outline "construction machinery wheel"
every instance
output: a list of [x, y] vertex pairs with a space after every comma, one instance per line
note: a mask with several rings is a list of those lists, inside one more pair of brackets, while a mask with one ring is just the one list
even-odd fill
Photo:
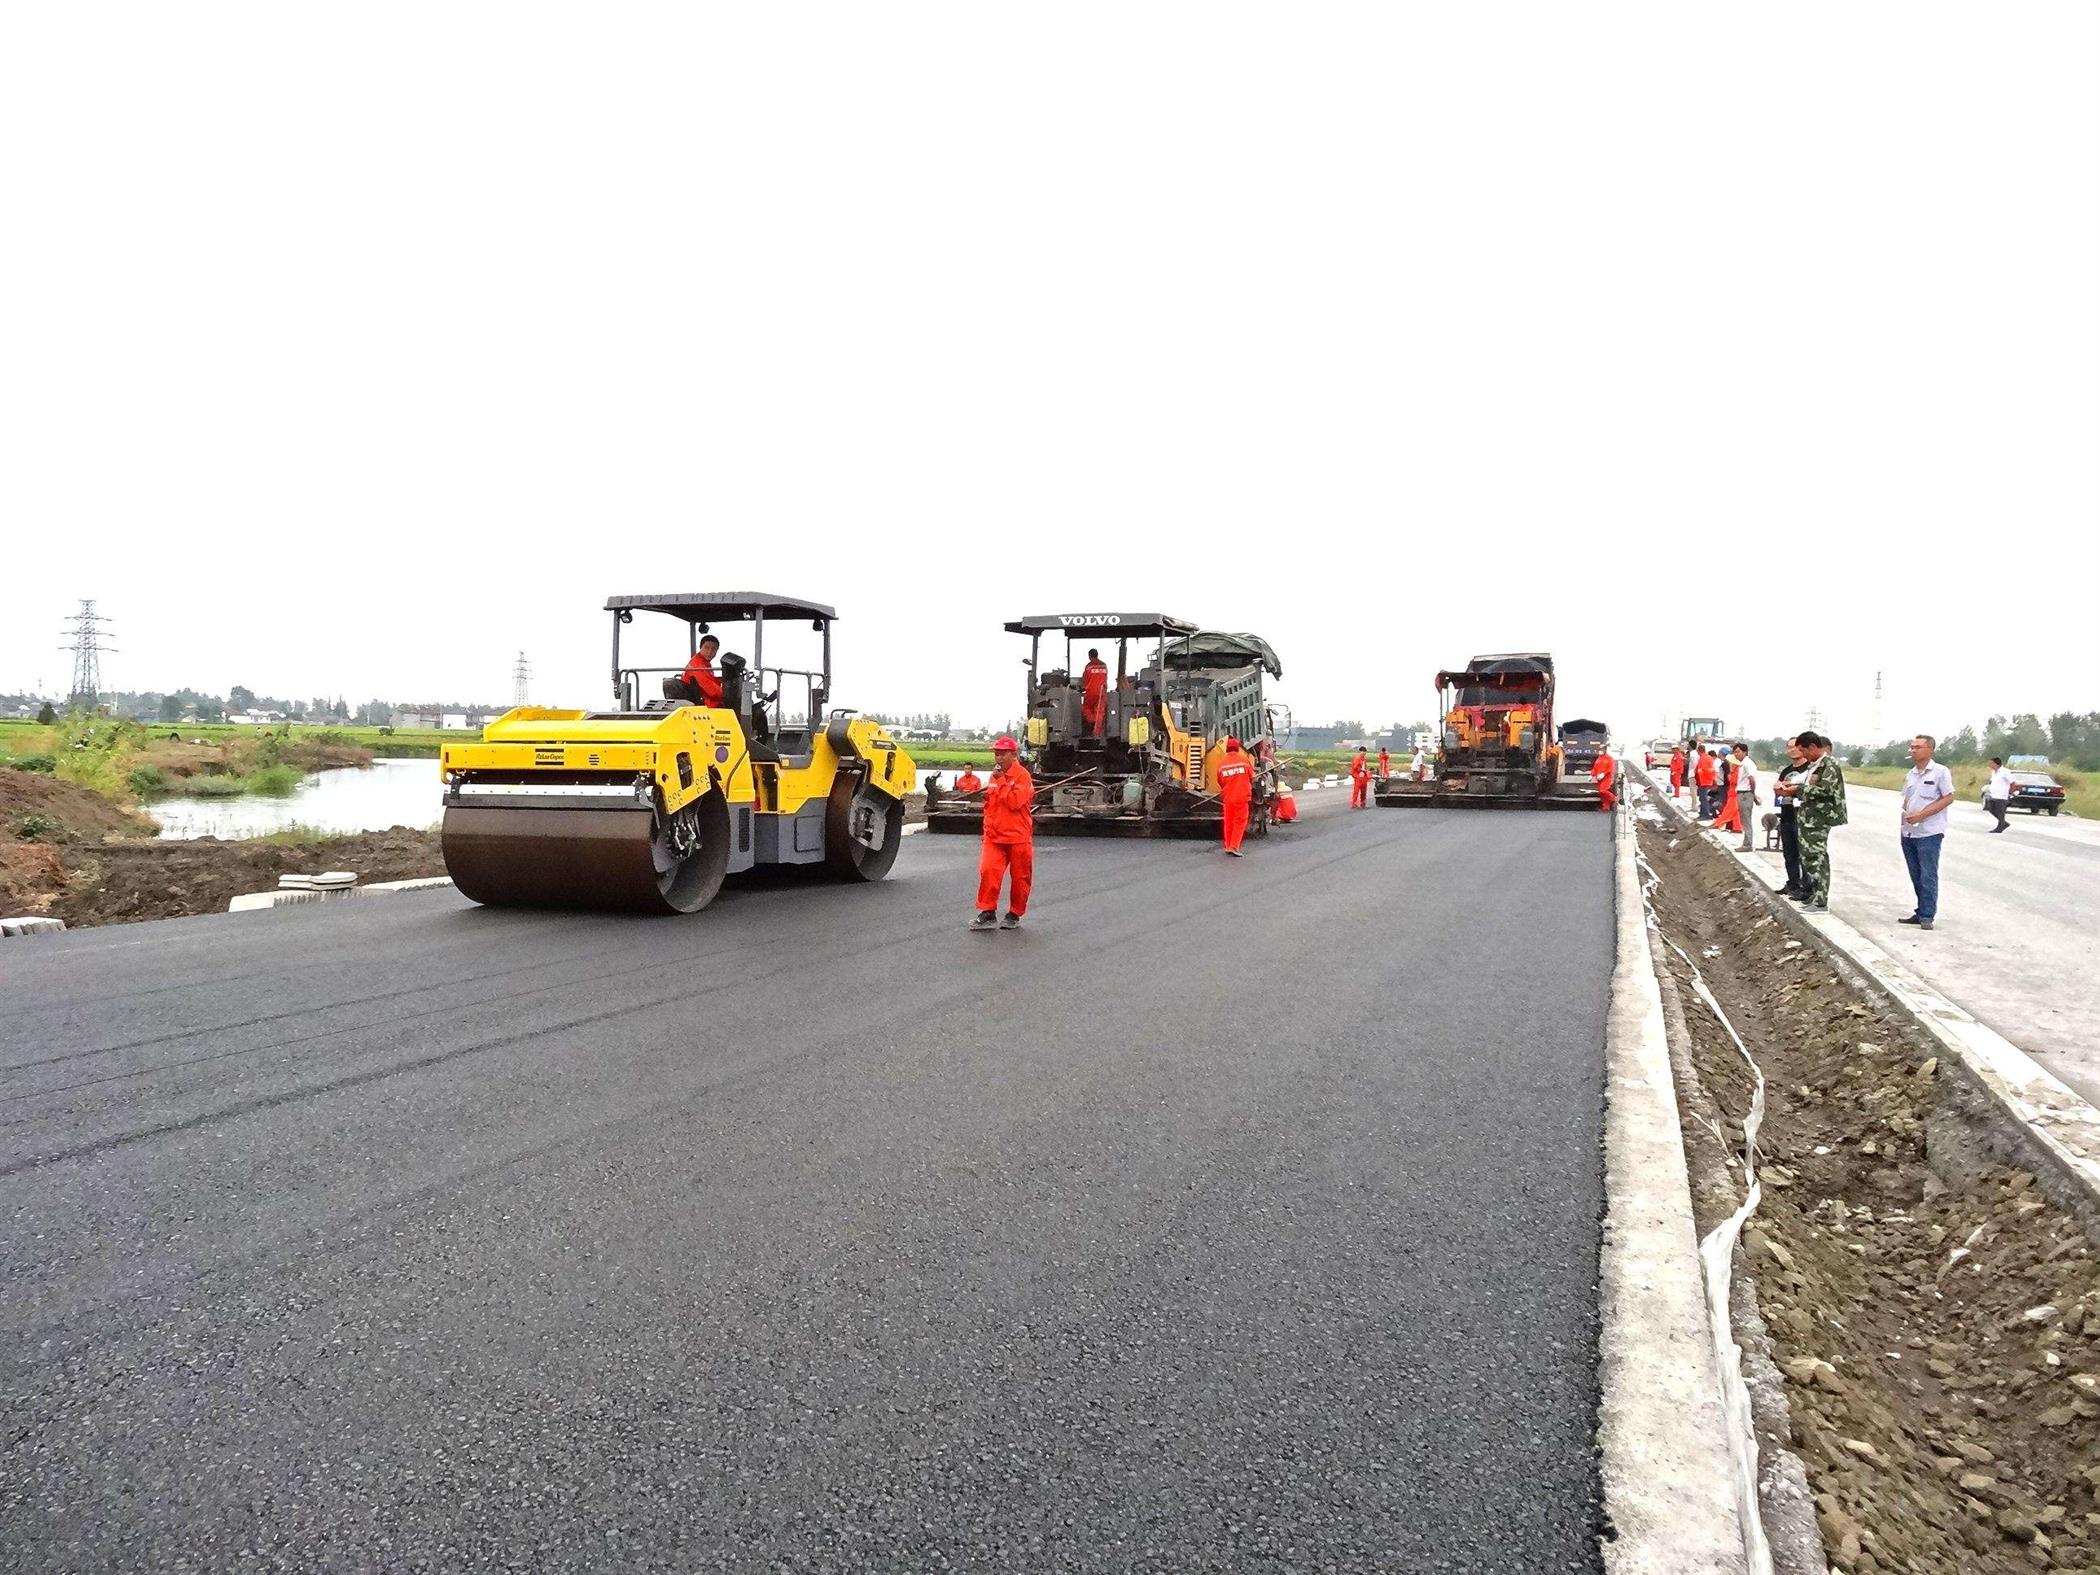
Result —
[[[861, 774], [842, 772], [835, 778], [827, 804], [825, 836], [825, 863], [840, 878], [872, 882], [885, 878], [895, 860], [903, 832], [903, 805], [900, 801], [865, 785]], [[874, 845], [855, 837], [855, 828], [873, 828]]]
[[705, 908], [721, 888], [730, 855], [727, 807], [720, 793], [711, 793], [661, 826], [649, 809], [592, 810], [465, 806], [446, 809], [441, 836], [447, 870], [463, 896], [489, 906], [542, 906], [661, 913], [693, 913]]

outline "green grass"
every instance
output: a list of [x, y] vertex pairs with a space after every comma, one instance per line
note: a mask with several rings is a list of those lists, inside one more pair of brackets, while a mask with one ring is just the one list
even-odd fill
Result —
[[267, 833], [247, 840], [285, 846], [301, 846], [334, 840], [341, 836], [308, 823], [294, 822]]
[[295, 767], [278, 764], [266, 766], [242, 780], [247, 792], [266, 796], [283, 797], [293, 795], [306, 775]]
[[[373, 726], [287, 724], [292, 740], [347, 744], [366, 748], [376, 755], [400, 758], [436, 758], [441, 743], [472, 741], [480, 737], [479, 730], [406, 729], [388, 732]], [[63, 724], [47, 725], [16, 719], [0, 719], [0, 757], [55, 752]], [[279, 729], [219, 723], [154, 722], [136, 724], [148, 738], [165, 738], [171, 731], [186, 740], [197, 739], [213, 742], [229, 739], [254, 739], [265, 732], [276, 733]]]
[[[2064, 811], [2086, 817], [2100, 817], [2100, 774], [2082, 772], [2070, 767], [2053, 765], [2045, 768], [2016, 768], [2021, 769], [2045, 769], [2065, 790]], [[1895, 766], [1844, 766], [1844, 775], [1849, 784], [1900, 791], [1908, 768]], [[1958, 802], [1976, 803], [1990, 772], [1987, 763], [1967, 763], [1952, 766]]]

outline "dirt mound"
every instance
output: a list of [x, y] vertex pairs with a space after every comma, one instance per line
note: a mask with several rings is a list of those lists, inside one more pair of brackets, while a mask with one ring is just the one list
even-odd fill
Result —
[[396, 826], [388, 830], [287, 845], [254, 840], [115, 843], [67, 850], [68, 889], [47, 910], [71, 926], [121, 923], [222, 911], [234, 895], [274, 889], [282, 873], [351, 870], [365, 883], [444, 875], [445, 869], [436, 833]]
[[[2078, 1224], [2037, 1194], [2030, 1175], [1988, 1170], [1951, 1189], [1926, 1165], [1926, 1126], [1938, 1094], [1938, 1068], [1909, 1025], [1846, 985], [1818, 953], [1794, 940], [1745, 888], [1735, 867], [1701, 840], [1642, 828], [1641, 850], [1662, 879], [1654, 898], [1667, 935], [1692, 956], [1766, 1074], [1768, 1108], [1762, 1132], [1764, 1202], [1745, 1237], [1747, 1259], [1787, 1383], [1793, 1446], [1805, 1462], [1831, 1564], [1844, 1572], [2100, 1569], [2100, 1268]], [[1747, 1072], [1719, 1025], [1694, 1001], [1683, 962], [1664, 951], [1683, 995], [1694, 1066], [1739, 1151], [1750, 1090]], [[1737, 1200], [1694, 1187], [1702, 1231]]]
[[13, 917], [30, 916], [42, 913], [51, 898], [64, 888], [65, 876], [58, 849], [38, 843], [0, 841], [0, 916]]
[[[13, 839], [46, 843], [98, 842], [106, 836], [152, 836], [153, 826], [90, 789], [43, 774], [0, 768], [0, 840]], [[24, 824], [33, 818], [42, 824], [31, 823], [34, 836], [24, 836]]]

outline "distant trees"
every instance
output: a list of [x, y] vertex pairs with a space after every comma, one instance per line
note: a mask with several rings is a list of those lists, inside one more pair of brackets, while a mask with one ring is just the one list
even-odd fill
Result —
[[46, 725], [54, 725], [57, 720], [57, 713], [52, 703], [47, 700], [42, 703], [36, 720], [41, 724]]
[[[2046, 723], [2035, 713], [1991, 715], [1980, 733], [1972, 724], [1936, 737], [1936, 757], [1950, 764], [1978, 762], [1992, 757], [2007, 758], [2017, 755], [2037, 755], [2082, 770], [2100, 771], [2100, 712], [2077, 713], [2063, 712], [2052, 715]], [[1890, 740], [1878, 747], [1852, 746], [1845, 755], [1852, 763], [1885, 766], [1908, 765], [1910, 739]]]
[[234, 711], [243, 712], [255, 710], [257, 706], [256, 696], [253, 691], [242, 685], [233, 685], [227, 698], [227, 704]]

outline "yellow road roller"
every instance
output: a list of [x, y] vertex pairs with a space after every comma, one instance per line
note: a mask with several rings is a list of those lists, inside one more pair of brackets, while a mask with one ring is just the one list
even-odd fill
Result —
[[[614, 709], [598, 711], [519, 706], [488, 726], [480, 740], [442, 746], [442, 847], [448, 871], [459, 891], [477, 903], [683, 913], [704, 909], [729, 876], [765, 865], [822, 865], [847, 880], [877, 881], [889, 872], [902, 838], [904, 804], [915, 766], [881, 723], [830, 705], [832, 607], [803, 599], [749, 592], [611, 596]], [[683, 669], [622, 666], [622, 632], [640, 612], [683, 621], [688, 663]], [[791, 628], [812, 631], [822, 646], [819, 667], [797, 668], [768, 663], [768, 628], [777, 647]], [[710, 665], [698, 660], [710, 635], [721, 649]], [[728, 649], [749, 632], [749, 658]]]

